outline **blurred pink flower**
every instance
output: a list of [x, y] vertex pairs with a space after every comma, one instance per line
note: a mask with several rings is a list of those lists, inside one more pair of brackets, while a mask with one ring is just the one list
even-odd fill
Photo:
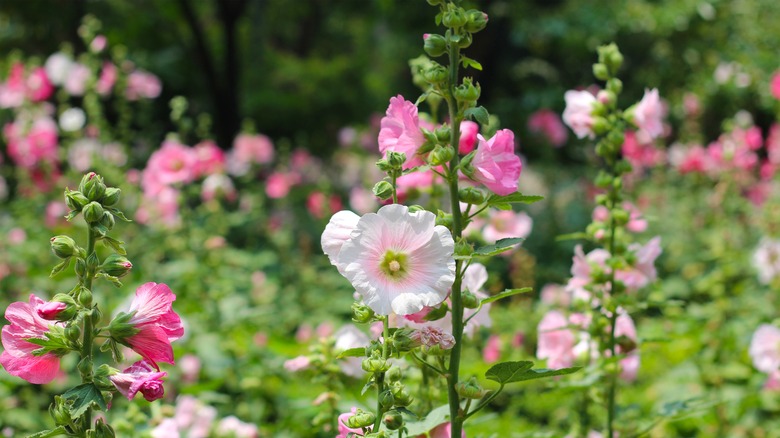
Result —
[[372, 192], [361, 187], [354, 187], [350, 190], [349, 199], [349, 203], [353, 210], [360, 214], [364, 214], [375, 211], [379, 205], [377, 199]]
[[665, 115], [665, 110], [660, 100], [658, 89], [646, 90], [642, 100], [635, 106], [634, 113], [634, 119], [640, 130], [645, 132], [651, 138], [656, 138], [663, 134], [663, 125], [662, 120]]
[[153, 196], [160, 191], [162, 187], [179, 183], [188, 183], [193, 181], [197, 177], [195, 172], [197, 160], [194, 150], [190, 147], [173, 140], [167, 140], [163, 142], [162, 147], [150, 156], [143, 174], [142, 184], [144, 191], [147, 195]]
[[749, 348], [749, 354], [756, 369], [767, 374], [775, 372], [780, 368], [780, 329], [770, 324], [761, 324], [754, 333], [751, 340]]
[[774, 98], [780, 100], [780, 71], [776, 71], [773, 75], [770, 82], [770, 92]]
[[563, 122], [572, 129], [578, 138], [583, 138], [585, 137], [594, 138], [594, 134], [592, 130], [593, 118], [592, 114], [593, 107], [596, 102], [596, 97], [588, 91], [584, 91], [569, 90], [564, 95], [566, 106], [562, 116]]
[[483, 236], [486, 241], [493, 242], [506, 238], [510, 238], [514, 237], [525, 238], [530, 234], [533, 226], [533, 220], [524, 212], [517, 212], [510, 210], [491, 210], [491, 215], [483, 230]]
[[399, 315], [414, 313], [426, 306], [435, 306], [445, 299], [454, 280], [455, 263], [453, 258], [454, 242], [448, 228], [435, 225], [435, 214], [426, 211], [410, 212], [408, 207], [396, 204], [382, 207], [376, 214], [370, 213], [361, 217], [348, 239], [340, 248], [336, 260], [337, 267], [352, 284], [368, 306], [380, 315], [387, 315], [393, 312]]
[[479, 125], [472, 121], [466, 120], [460, 123], [459, 154], [467, 154], [474, 150], [477, 142], [477, 136], [479, 133]]
[[407, 158], [404, 168], [410, 168], [422, 164], [421, 158], [416, 155], [416, 151], [423, 144], [425, 140], [420, 129], [420, 124], [417, 107], [411, 102], [405, 100], [402, 95], [391, 98], [386, 112], [386, 116], [381, 119], [381, 128], [378, 136], [379, 150], [384, 156], [389, 151], [405, 153]]
[[528, 121], [528, 127], [531, 132], [542, 134], [551, 146], [560, 147], [564, 145], [568, 139], [568, 134], [564, 125], [558, 114], [548, 109], [540, 109], [531, 115]]
[[[616, 348], [617, 353], [626, 355], [620, 360], [621, 370], [620, 377], [626, 381], [631, 382], [635, 380], [637, 376], [640, 363], [640, 359], [639, 350], [635, 348], [630, 351], [626, 351], [621, 345]], [[635, 344], [638, 340], [637, 331], [633, 320], [630, 315], [621, 309], [618, 309], [618, 314], [615, 327], [615, 335], [617, 339], [623, 336], [627, 338]]]
[[522, 168], [520, 157], [515, 154], [514, 134], [508, 129], [498, 130], [491, 139], [486, 141], [481, 135], [478, 136], [479, 144], [472, 163], [474, 170], [473, 178], [495, 193], [503, 196], [508, 195], [517, 191], [519, 178]]
[[223, 172], [225, 167], [225, 153], [218, 147], [216, 143], [210, 140], [205, 140], [194, 146], [193, 151], [195, 159], [193, 169], [196, 178]]
[[575, 356], [573, 350], [575, 343], [575, 335], [569, 328], [569, 321], [563, 314], [554, 310], [548, 312], [540, 322], [537, 329], [538, 333], [538, 344], [536, 356], [540, 359], [547, 359], [547, 367], [555, 369], [569, 367], [574, 363]]
[[103, 64], [96, 86], [96, 90], [99, 94], [104, 96], [110, 94], [113, 87], [116, 82], [118, 74], [118, 68], [112, 63], [106, 60]]
[[40, 162], [46, 162], [54, 164], [58, 162], [58, 131], [56, 122], [48, 116], [43, 116], [35, 119], [27, 130], [24, 123], [20, 121], [5, 125], [3, 132], [7, 142], [7, 152], [11, 159], [19, 166], [29, 169], [36, 167]]
[[130, 347], [153, 364], [157, 362], [174, 363], [173, 351], [170, 343], [183, 336], [184, 332], [180, 317], [172, 308], [172, 303], [176, 298], [167, 285], [150, 282], [142, 285], [137, 289], [129, 309], [128, 313], [133, 315], [128, 322], [137, 332], [121, 341]]
[[34, 338], [39, 339], [46, 339], [46, 334], [49, 330], [50, 322], [38, 315], [37, 309], [47, 303], [33, 294], [29, 298], [29, 303], [19, 302], [13, 302], [6, 308], [5, 317], [11, 324], [3, 327], [2, 332], [2, 342], [4, 350], [0, 356], [0, 363], [9, 374], [19, 377], [33, 384], [42, 384], [51, 382], [59, 372], [60, 362], [60, 357], [52, 351], [42, 355], [36, 355], [32, 353], [42, 347], [31, 343], [27, 340]]
[[0, 108], [14, 108], [19, 107], [24, 103], [26, 91], [24, 72], [24, 65], [16, 61], [11, 67], [9, 74], [9, 76], [5, 82], [0, 84]]
[[85, 92], [87, 83], [91, 77], [91, 72], [88, 67], [78, 62], [75, 62], [70, 65], [68, 72], [65, 77], [63, 87], [68, 94], [72, 96], [82, 96]]
[[107, 39], [105, 35], [96, 35], [90, 43], [89, 47], [92, 52], [96, 53], [100, 53], [106, 48], [107, 44]]
[[153, 99], [159, 96], [162, 89], [162, 85], [158, 77], [150, 73], [140, 70], [135, 70], [128, 75], [127, 80], [127, 86], [125, 93], [127, 99], [133, 101], [141, 99], [139, 98]]
[[109, 379], [121, 394], [125, 396], [128, 400], [132, 400], [138, 392], [141, 392], [144, 398], [149, 402], [162, 398], [164, 394], [164, 390], [162, 378], [168, 373], [160, 371], [153, 366], [153, 364], [145, 360], [141, 360], [126, 368], [123, 372], [110, 375]]
[[484, 362], [489, 364], [496, 362], [500, 359], [501, 355], [501, 340], [499, 336], [493, 333], [488, 339], [482, 353]]
[[7, 241], [10, 245], [14, 246], [19, 245], [25, 242], [27, 238], [27, 235], [23, 228], [15, 227], [9, 230], [7, 236]]
[[754, 266], [758, 272], [759, 281], [764, 284], [769, 284], [780, 275], [780, 240], [763, 237], [758, 246], [753, 254], [752, 261]]
[[632, 131], [625, 131], [625, 139], [622, 148], [622, 153], [624, 157], [632, 166], [636, 170], [641, 170], [645, 168], [651, 168], [665, 163], [665, 155], [663, 151], [656, 148], [652, 142], [644, 142], [640, 141], [640, 137]]
[[179, 360], [178, 364], [181, 370], [182, 376], [182, 381], [189, 383], [193, 383], [198, 381], [199, 376], [201, 368], [201, 363], [200, 359], [196, 356], [192, 354], [184, 354]]
[[[354, 348], [366, 347], [370, 342], [369, 337], [353, 324], [347, 324], [334, 333], [335, 342], [334, 349], [337, 353]], [[362, 358], [353, 357], [349, 357], [340, 361], [339, 366], [344, 374], [356, 378], [361, 378], [365, 373], [361, 366]]]
[[623, 282], [629, 292], [635, 291], [644, 287], [657, 279], [657, 272], [655, 266], [655, 261], [662, 252], [660, 235], [649, 240], [644, 246], [637, 243], [629, 244], [628, 251], [634, 254], [636, 260], [633, 266], [619, 270], [615, 274], [615, 278]]
[[27, 93], [31, 101], [36, 102], [40, 102], [50, 98], [54, 91], [54, 86], [49, 80], [44, 69], [39, 67], [33, 69], [27, 79], [26, 83]]
[[204, 202], [209, 202], [217, 198], [223, 198], [229, 201], [235, 201], [238, 194], [231, 178], [224, 174], [218, 173], [214, 173], [206, 177], [203, 182], [202, 185], [201, 197]]
[[221, 436], [228, 436], [232, 438], [254, 438], [258, 437], [259, 432], [256, 425], [244, 422], [232, 415], [222, 419], [217, 425], [217, 434]]
[[310, 357], [302, 355], [289, 360], [285, 361], [283, 365], [285, 369], [289, 372], [297, 372], [308, 368], [311, 362]]
[[300, 177], [296, 173], [288, 172], [275, 172], [268, 176], [265, 190], [268, 197], [274, 199], [281, 199], [288, 195], [291, 188], [300, 182]]
[[[156, 426], [150, 431], [151, 438], [180, 438], [181, 436], [178, 426], [174, 418], [165, 418]], [[193, 435], [189, 435], [190, 437]]]
[[273, 143], [267, 136], [262, 135], [240, 134], [235, 138], [232, 150], [228, 153], [227, 164], [229, 173], [239, 176], [246, 174], [249, 170], [252, 164], [267, 164], [273, 161], [275, 154]]
[[541, 302], [550, 305], [566, 307], [571, 303], [571, 295], [566, 290], [565, 285], [550, 283], [543, 286], [540, 295]]
[[[441, 424], [433, 428], [429, 433], [430, 438], [450, 438], [452, 433], [452, 426], [450, 422]], [[462, 429], [461, 438], [466, 438], [466, 433]]]

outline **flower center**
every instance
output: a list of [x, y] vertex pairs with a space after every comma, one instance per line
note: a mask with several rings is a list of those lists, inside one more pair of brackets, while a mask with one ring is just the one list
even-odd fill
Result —
[[385, 253], [380, 263], [380, 269], [384, 274], [393, 279], [399, 280], [405, 278], [408, 272], [408, 256], [403, 253], [388, 250]]

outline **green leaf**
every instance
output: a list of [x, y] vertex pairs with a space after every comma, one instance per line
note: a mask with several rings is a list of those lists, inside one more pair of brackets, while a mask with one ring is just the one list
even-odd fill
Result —
[[530, 292], [533, 290], [531, 287], [524, 287], [526, 288], [512, 289], [508, 289], [496, 295], [481, 300], [482, 305], [490, 303], [518, 294]]
[[73, 401], [69, 407], [71, 418], [75, 420], [81, 417], [88, 409], [94, 405], [104, 412], [108, 408], [101, 392], [94, 383], [87, 383], [76, 386], [67, 391], [63, 394], [63, 398]]
[[461, 55], [461, 63], [465, 69], [466, 68], [471, 67], [475, 69], [480, 71], [483, 69], [481, 64], [477, 61], [468, 57]]
[[67, 268], [70, 264], [71, 257], [68, 257], [56, 265], [52, 270], [50, 274], [50, 278], [52, 278]]
[[419, 106], [419, 104], [423, 103], [428, 97], [429, 96], [429, 92], [424, 92], [426, 93], [421, 94], [419, 98], [416, 100], [415, 105], [415, 106]]
[[343, 351], [337, 355], [338, 360], [339, 359], [347, 357], [362, 357], [366, 356], [366, 349], [363, 347], [359, 347], [357, 348], [353, 348]]
[[122, 211], [121, 211], [116, 208], [110, 207], [106, 208], [106, 209], [116, 217], [126, 222], [132, 222], [132, 220], [127, 219], [127, 218]]
[[518, 203], [531, 204], [543, 200], [544, 198], [543, 196], [535, 195], [524, 195], [521, 193], [517, 192], [512, 194], [504, 196], [494, 195], [491, 196], [488, 201], [488, 205], [493, 206], [497, 206], [505, 204], [511, 204]]
[[407, 436], [415, 436], [427, 433], [434, 428], [449, 421], [449, 405], [444, 405], [434, 409], [421, 421], [410, 422], [406, 422], [405, 426], [407, 430]]
[[115, 287], [120, 288], [122, 285], [121, 281], [116, 277], [114, 276], [108, 275], [107, 273], [103, 272], [98, 272], [95, 276], [96, 279], [104, 279], [112, 283]]
[[66, 221], [70, 221], [77, 216], [80, 212], [81, 211], [75, 210], [71, 210], [68, 215], [65, 216]]
[[442, 21], [443, 16], [443, 12], [439, 12], [435, 17], [435, 21], [437, 26], [440, 26]]
[[127, 255], [126, 251], [123, 245], [126, 242], [115, 239], [109, 236], [104, 236], [102, 239], [102, 243], [106, 246], [112, 248], [117, 254], [122, 255]]
[[532, 369], [534, 364], [530, 361], [518, 361], [516, 362], [505, 362], [497, 364], [490, 368], [486, 373], [486, 378], [502, 384], [526, 381], [542, 378], [571, 374], [581, 369], [583, 367], [576, 367], [557, 369]]
[[54, 429], [41, 431], [34, 434], [29, 435], [25, 438], [46, 438], [67, 435], [66, 430], [64, 426], [59, 426]]
[[485, 126], [489, 125], [489, 114], [487, 110], [481, 106], [470, 108], [464, 112], [464, 117], [469, 118], [476, 121], [480, 124]]
[[474, 251], [474, 256], [490, 256], [498, 254], [506, 251], [510, 249], [515, 245], [520, 243], [525, 239], [515, 237], [517, 238], [506, 238], [498, 240], [496, 243], [488, 245], [478, 248]]

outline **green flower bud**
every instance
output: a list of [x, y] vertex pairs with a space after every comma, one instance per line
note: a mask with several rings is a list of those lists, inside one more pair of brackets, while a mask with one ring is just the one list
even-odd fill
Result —
[[118, 254], [112, 254], [107, 257], [99, 268], [101, 270], [107, 274], [114, 277], [121, 278], [129, 272], [133, 265], [126, 257]]
[[451, 135], [451, 130], [449, 124], [444, 124], [436, 129], [434, 132], [435, 136], [437, 142], [441, 144], [446, 144], [450, 143]]
[[449, 228], [452, 226], [453, 220], [452, 215], [448, 213], [439, 210], [437, 216], [436, 221], [436, 225], [441, 225], [446, 227]]
[[404, 422], [403, 417], [400, 412], [393, 410], [385, 413], [382, 421], [385, 426], [389, 430], [397, 430], [402, 427]]
[[376, 417], [374, 413], [370, 412], [363, 411], [362, 409], [357, 409], [356, 413], [352, 416], [347, 419], [346, 424], [349, 428], [364, 428], [373, 425]]
[[76, 261], [75, 267], [75, 271], [79, 277], [84, 277], [86, 274], [86, 264], [84, 260], [80, 258]]
[[427, 54], [432, 57], [438, 57], [446, 53], [447, 49], [447, 45], [446, 40], [442, 35], [434, 34], [423, 34], [424, 44], [424, 49]]
[[469, 33], [465, 33], [465, 34], [459, 36], [459, 39], [457, 40], [457, 44], [459, 48], [463, 49], [467, 48], [472, 45], [473, 40], [473, 36]]
[[116, 341], [122, 343], [126, 338], [134, 335], [140, 331], [134, 325], [129, 323], [135, 312], [128, 313], [120, 312], [109, 324], [107, 327], [111, 337]]
[[115, 433], [112, 427], [104, 422], [102, 418], [99, 418], [96, 422], [94, 432], [95, 430], [94, 438], [115, 438]]
[[466, 176], [470, 178], [474, 175], [474, 169], [472, 163], [474, 157], [476, 153], [473, 151], [462, 158], [460, 162], [460, 169], [462, 173]]
[[70, 425], [72, 421], [70, 415], [69, 409], [65, 401], [61, 396], [58, 395], [54, 397], [54, 401], [49, 407], [49, 411], [50, 415], [54, 420], [55, 424], [59, 426], [63, 426]]
[[455, 155], [455, 150], [451, 145], [443, 146], [437, 145], [432, 152], [429, 157], [429, 161], [431, 165], [436, 166], [443, 165], [450, 162]]
[[421, 345], [418, 339], [416, 340], [410, 336], [415, 331], [412, 329], [405, 328], [401, 329], [398, 329], [394, 334], [392, 338], [392, 344], [397, 352], [405, 352], [413, 350]]
[[478, 83], [475, 87], [471, 78], [464, 78], [463, 83], [456, 88], [454, 92], [454, 96], [459, 102], [474, 103], [479, 99], [481, 92], [481, 88]]
[[454, 7], [448, 11], [443, 14], [442, 19], [442, 23], [445, 27], [452, 28], [457, 28], [461, 27], [466, 23], [467, 19], [465, 12], [462, 8]]
[[401, 169], [407, 158], [405, 153], [390, 151], [388, 151], [387, 156], [387, 160], [389, 165], [394, 169]]
[[602, 136], [606, 134], [610, 128], [610, 126], [608, 122], [605, 118], [601, 117], [593, 117], [592, 128], [593, 132], [597, 135]]
[[605, 188], [609, 186], [611, 184], [612, 180], [612, 176], [608, 173], [602, 170], [603, 171], [600, 171], [595, 180], [595, 183], [597, 187], [601, 188]]
[[51, 248], [54, 254], [58, 257], [62, 259], [66, 259], [72, 256], [78, 252], [77, 246], [74, 240], [68, 236], [64, 235], [57, 235], [59, 236], [52, 237], [50, 241], [51, 243]]
[[422, 71], [422, 75], [425, 81], [431, 84], [435, 85], [444, 86], [448, 79], [448, 72], [446, 68], [436, 62], [435, 64], [428, 68]]
[[423, 318], [426, 321], [435, 321], [445, 317], [448, 312], [449, 308], [446, 302], [443, 302], [440, 306], [433, 309]]
[[375, 196], [382, 200], [386, 200], [392, 197], [393, 193], [393, 188], [392, 184], [387, 181], [380, 181], [374, 185], [372, 191]]
[[79, 302], [83, 307], [90, 308], [92, 304], [92, 294], [90, 290], [85, 288], [82, 288], [79, 294], [78, 298]]
[[372, 309], [363, 303], [359, 302], [353, 302], [351, 307], [352, 311], [352, 318], [354, 322], [361, 323], [368, 323], [372, 321], [375, 315]]
[[85, 205], [90, 202], [87, 197], [82, 194], [81, 192], [77, 191], [67, 190], [66, 188], [65, 195], [65, 200], [68, 207], [72, 210], [81, 211]]
[[428, 4], [432, 6], [436, 6], [444, 3], [446, 1], [444, 0], [427, 0]]
[[629, 214], [625, 210], [619, 209], [615, 209], [611, 211], [612, 215], [612, 218], [615, 222], [618, 225], [622, 225], [620, 226], [627, 224], [629, 219]]
[[104, 211], [102, 206], [97, 202], [93, 201], [86, 205], [82, 211], [82, 212], [87, 223], [92, 224], [99, 222], [102, 219]]
[[393, 366], [386, 372], [385, 376], [385, 379], [390, 383], [394, 382], [398, 382], [402, 379], [402, 374], [401, 369], [397, 366]]
[[91, 201], [99, 201], [104, 195], [107, 188], [103, 181], [103, 178], [93, 172], [90, 172], [83, 177], [78, 190]]
[[486, 198], [483, 192], [473, 187], [464, 187], [458, 190], [458, 196], [460, 201], [465, 203], [478, 205], [485, 202]]
[[371, 357], [364, 359], [361, 364], [362, 369], [367, 372], [374, 373], [382, 373], [388, 370], [391, 366], [385, 359], [381, 357], [381, 353], [377, 350], [373, 350]]
[[606, 85], [608, 90], [617, 95], [621, 93], [623, 88], [623, 84], [621, 80], [617, 78], [612, 78], [608, 80]]
[[91, 376], [93, 371], [93, 360], [89, 357], [85, 357], [78, 363], [77, 368], [82, 376]]
[[108, 187], [100, 201], [102, 205], [106, 207], [113, 206], [117, 204], [120, 198], [121, 193], [121, 189], [114, 187]]
[[411, 395], [405, 388], [402, 384], [396, 383], [391, 387], [391, 391], [394, 397], [395, 401], [395, 406], [400, 407], [404, 407], [410, 405], [414, 399]]
[[473, 309], [478, 307], [479, 303], [479, 299], [471, 292], [467, 290], [461, 292], [462, 298], [462, 303], [465, 308]]
[[392, 170], [393, 168], [386, 158], [382, 158], [376, 162], [376, 165], [379, 169], [380, 170], [384, 172], [388, 172]]
[[624, 335], [622, 335], [616, 338], [617, 345], [619, 345], [621, 349], [621, 354], [626, 354], [631, 352], [637, 348], [637, 342], [632, 339]]
[[477, 33], [485, 28], [488, 22], [488, 15], [484, 12], [477, 10], [473, 9], [466, 12], [467, 21], [464, 26], [465, 30], [470, 33]]
[[380, 394], [379, 398], [379, 402], [383, 409], [387, 410], [391, 408], [394, 404], [394, 396], [390, 390], [386, 390]]
[[410, 213], [413, 213], [421, 211], [425, 211], [427, 210], [423, 207], [417, 204], [413, 204], [415, 205], [410, 205], [408, 208]]
[[464, 398], [473, 399], [480, 399], [485, 395], [485, 391], [480, 387], [475, 378], [472, 377], [468, 382], [458, 382], [455, 386], [456, 391], [458, 395]]
[[601, 63], [597, 63], [593, 65], [593, 74], [597, 79], [607, 81], [610, 77], [609, 72], [607, 66]]
[[103, 226], [108, 230], [114, 229], [113, 228], [115, 224], [115, 220], [113, 214], [107, 211], [104, 211], [103, 215], [99, 223]]
[[67, 339], [73, 342], [78, 342], [81, 337], [81, 331], [77, 324], [72, 323], [65, 328], [65, 335]]
[[615, 50], [609, 54], [609, 56], [606, 61], [608, 66], [613, 73], [616, 73], [621, 67], [624, 60], [623, 56], [615, 45]]

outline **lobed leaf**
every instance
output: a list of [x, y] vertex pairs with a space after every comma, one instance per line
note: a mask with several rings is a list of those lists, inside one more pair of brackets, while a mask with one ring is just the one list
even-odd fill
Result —
[[571, 374], [581, 369], [583, 367], [576, 367], [557, 369], [532, 369], [534, 363], [530, 361], [516, 361], [514, 362], [505, 362], [497, 364], [490, 368], [486, 373], [486, 378], [502, 384], [526, 381], [549, 377]]

